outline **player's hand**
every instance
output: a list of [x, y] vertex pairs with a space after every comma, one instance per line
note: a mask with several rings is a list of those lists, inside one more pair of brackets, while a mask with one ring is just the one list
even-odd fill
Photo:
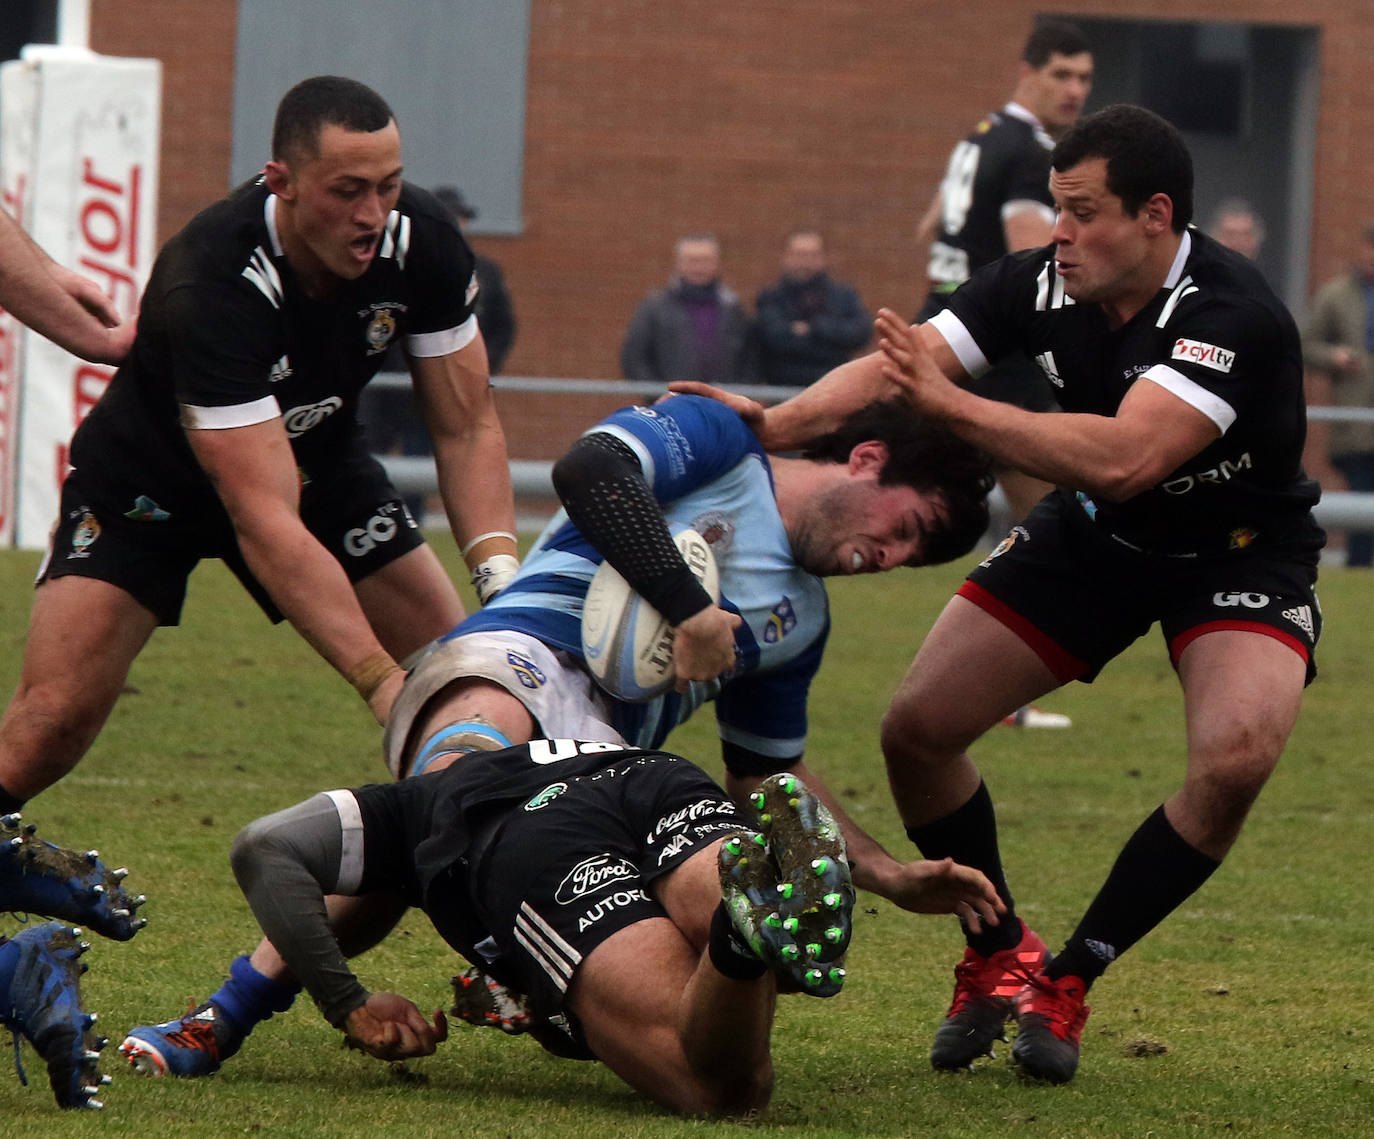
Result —
[[436, 1008], [432, 1026], [412, 1001], [392, 993], [372, 993], [362, 1006], [350, 1013], [343, 1023], [344, 1034], [350, 1043], [378, 1059], [392, 1061], [433, 1054], [438, 1044], [447, 1039], [447, 1021], [442, 1011]]
[[980, 871], [947, 858], [942, 860], [921, 860], [897, 865], [880, 885], [875, 885], [875, 891], [902, 908], [915, 913], [955, 913], [976, 934], [986, 925], [996, 926], [1006, 907], [985, 875]]
[[944, 397], [956, 390], [924, 346], [918, 334], [909, 324], [890, 309], [881, 308], [875, 321], [880, 350], [885, 358], [882, 367], [882, 375], [902, 391], [917, 410], [939, 414]]
[[692, 394], [710, 398], [723, 403], [738, 414], [766, 446], [766, 409], [763, 404], [751, 398], [728, 391], [710, 384], [696, 381], [674, 381], [668, 385], [670, 392], [678, 394]]
[[672, 658], [676, 675], [675, 688], [678, 692], [686, 692], [690, 682], [712, 680], [734, 667], [736, 662], [734, 632], [741, 622], [741, 617], [712, 604], [677, 626]]

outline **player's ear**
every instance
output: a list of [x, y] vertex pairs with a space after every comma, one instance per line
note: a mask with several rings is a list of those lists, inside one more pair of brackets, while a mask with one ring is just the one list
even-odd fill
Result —
[[1171, 230], [1172, 226], [1173, 206], [1172, 200], [1166, 194], [1157, 193], [1146, 202], [1143, 208], [1145, 213], [1147, 230], [1152, 234], [1162, 234]]
[[292, 175], [289, 167], [283, 162], [273, 159], [268, 162], [264, 168], [265, 182], [270, 192], [288, 201], [293, 200], [295, 195]]
[[887, 444], [877, 440], [869, 440], [856, 445], [851, 451], [848, 465], [851, 474], [879, 474], [886, 465], [889, 454]]

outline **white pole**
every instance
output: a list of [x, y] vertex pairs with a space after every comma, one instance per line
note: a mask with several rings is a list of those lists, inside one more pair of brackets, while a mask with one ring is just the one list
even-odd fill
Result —
[[57, 42], [62, 47], [81, 49], [89, 49], [90, 31], [90, 0], [59, 0], [58, 15]]

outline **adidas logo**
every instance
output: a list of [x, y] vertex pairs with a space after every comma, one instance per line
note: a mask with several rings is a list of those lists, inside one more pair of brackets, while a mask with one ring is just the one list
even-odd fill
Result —
[[1086, 940], [1085, 944], [1090, 951], [1102, 961], [1109, 963], [1115, 960], [1117, 953], [1114, 946], [1097, 940]]
[[1308, 604], [1284, 610], [1282, 616], [1300, 628], [1311, 638], [1314, 634], [1314, 628], [1311, 608]]

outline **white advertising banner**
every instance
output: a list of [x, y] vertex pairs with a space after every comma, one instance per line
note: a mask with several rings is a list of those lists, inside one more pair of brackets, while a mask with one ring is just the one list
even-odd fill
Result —
[[[0, 66], [0, 181], [9, 206], [52, 259], [97, 280], [123, 317], [135, 312], [155, 254], [161, 68], [157, 60], [108, 58], [79, 51], [29, 48], [23, 59]], [[13, 475], [11, 544], [27, 548], [43, 547], [58, 511], [60, 487], [67, 469], [70, 436], [113, 376], [113, 368], [86, 363], [12, 323], [0, 329], [0, 370], [9, 346], [16, 341], [19, 370], [17, 432], [6, 435]], [[0, 424], [13, 403], [0, 407]]]

